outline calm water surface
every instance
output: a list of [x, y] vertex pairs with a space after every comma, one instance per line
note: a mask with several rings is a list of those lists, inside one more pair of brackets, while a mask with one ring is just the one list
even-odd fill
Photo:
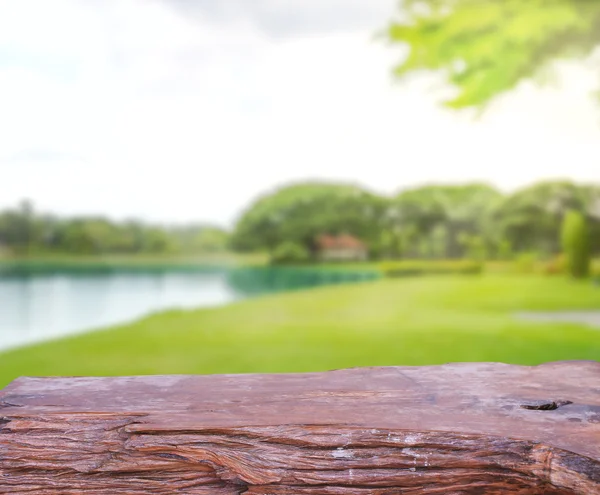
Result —
[[367, 278], [373, 278], [372, 274], [344, 274], [302, 270], [268, 269], [211, 270], [198, 273], [182, 271], [153, 271], [146, 273], [38, 273], [0, 274], [0, 350], [131, 321], [157, 311], [174, 308], [194, 308], [220, 306], [253, 295], [350, 281]]

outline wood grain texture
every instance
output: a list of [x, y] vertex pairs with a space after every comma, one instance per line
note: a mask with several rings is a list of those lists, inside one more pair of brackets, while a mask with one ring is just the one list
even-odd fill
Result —
[[562, 362], [529, 367], [484, 363], [454, 364], [444, 366], [368, 368], [306, 374], [124, 377], [108, 378], [20, 378], [0, 392], [0, 494], [55, 495], [183, 494], [188, 495], [435, 495], [501, 494], [600, 495], [600, 362]]

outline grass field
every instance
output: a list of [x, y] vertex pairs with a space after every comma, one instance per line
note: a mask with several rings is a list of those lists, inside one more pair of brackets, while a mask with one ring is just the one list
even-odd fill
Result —
[[16, 256], [0, 255], [0, 266], [5, 265], [37, 266], [46, 265], [64, 267], [76, 266], [91, 267], [101, 266], [130, 267], [188, 265], [261, 265], [267, 264], [267, 256], [263, 254], [240, 254], [228, 252], [198, 255], [149, 255], [145, 254], [125, 255], [83, 255], [61, 254], [48, 254], [25, 256]]
[[107, 375], [197, 373], [284, 372], [334, 369], [357, 366], [388, 365], [421, 365], [460, 361], [498, 361], [533, 365], [544, 361], [582, 359], [600, 360], [600, 331], [574, 324], [522, 322], [513, 318], [513, 312], [524, 310], [600, 309], [600, 289], [589, 282], [575, 282], [562, 277], [484, 275], [480, 276], [446, 276], [381, 280], [353, 285], [336, 286], [251, 299], [221, 308], [161, 313], [127, 325], [0, 354], [0, 387], [19, 375]]

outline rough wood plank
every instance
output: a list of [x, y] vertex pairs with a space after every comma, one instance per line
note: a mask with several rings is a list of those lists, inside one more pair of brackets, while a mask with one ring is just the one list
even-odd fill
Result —
[[423, 367], [401, 367], [354, 369], [312, 374], [87, 378], [21, 378], [0, 392], [0, 494], [55, 495], [181, 494], [190, 495], [374, 495], [561, 494], [600, 495], [600, 362], [562, 362], [529, 367], [482, 363]]

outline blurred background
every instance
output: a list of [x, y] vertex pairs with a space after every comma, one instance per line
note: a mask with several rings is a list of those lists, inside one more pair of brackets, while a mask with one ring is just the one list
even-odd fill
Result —
[[497, 361], [525, 364], [600, 357], [600, 3], [581, 0], [480, 1], [476, 0], [107, 0], [6, 0], [0, 8], [0, 387], [21, 375], [103, 375], [314, 371], [357, 366], [434, 364], [459, 361]]

